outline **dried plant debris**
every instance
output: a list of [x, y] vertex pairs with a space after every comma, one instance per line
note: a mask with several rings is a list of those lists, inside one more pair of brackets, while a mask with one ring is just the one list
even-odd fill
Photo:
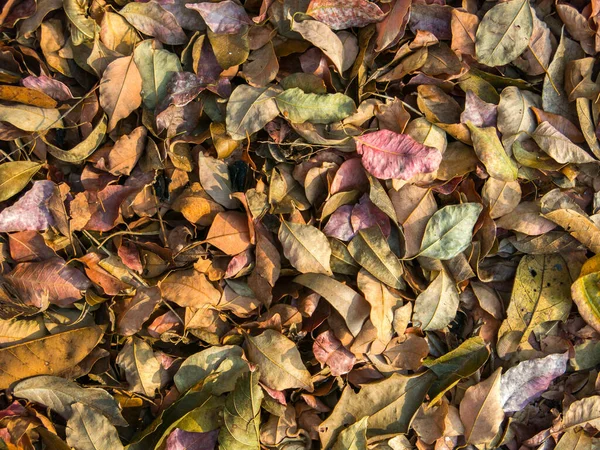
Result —
[[600, 0], [97, 0], [6, 0], [0, 3], [0, 450], [231, 450], [600, 449], [600, 124]]

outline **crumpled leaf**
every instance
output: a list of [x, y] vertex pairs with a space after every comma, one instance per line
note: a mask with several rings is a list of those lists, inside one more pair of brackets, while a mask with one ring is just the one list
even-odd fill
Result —
[[84, 388], [69, 380], [53, 376], [38, 376], [19, 382], [13, 389], [14, 395], [25, 398], [30, 401], [35, 402], [50, 408], [68, 420], [75, 414], [72, 407], [76, 405], [84, 406], [105, 416], [115, 426], [127, 426], [127, 421], [122, 417], [119, 407], [114, 398], [103, 389], [95, 388]]
[[119, 353], [116, 362], [125, 373], [131, 391], [140, 393], [152, 398], [154, 397], [155, 390], [160, 388], [161, 380], [161, 367], [152, 350], [152, 347], [143, 340], [137, 337], [129, 338]]
[[349, 385], [345, 388], [339, 401], [333, 411], [319, 427], [319, 436], [323, 447], [328, 448], [334, 441], [343, 429], [365, 417], [369, 417], [367, 435], [372, 436], [395, 433], [406, 433], [413, 418], [435, 376], [430, 370], [418, 375], [409, 376], [394, 374], [390, 377], [380, 381], [366, 385], [356, 394]]
[[302, 285], [312, 290], [327, 300], [343, 317], [351, 333], [356, 336], [360, 331], [364, 322], [369, 315], [369, 306], [365, 299], [349, 287], [333, 279], [321, 274], [309, 273], [294, 278], [294, 282]]
[[357, 145], [357, 151], [362, 157], [361, 162], [367, 171], [378, 178], [385, 179], [396, 178], [406, 180], [420, 174], [433, 172], [438, 168], [442, 159], [441, 153], [437, 149], [421, 144], [408, 135], [399, 134], [389, 130], [382, 130], [370, 133], [355, 138]]
[[186, 3], [186, 8], [192, 9], [198, 12], [206, 24], [214, 34], [232, 34], [239, 33], [246, 26], [253, 24], [243, 7], [231, 0], [225, 0], [217, 3], [206, 2], [198, 3]]
[[186, 43], [186, 36], [182, 29], [172, 14], [161, 7], [159, 3], [152, 1], [145, 3], [139, 3], [135, 2], [126, 4], [119, 12], [127, 21], [137, 29], [143, 33], [157, 38], [161, 43], [172, 45], [178, 45]]
[[356, 357], [342, 345], [341, 341], [337, 339], [332, 331], [329, 330], [317, 336], [313, 345], [313, 352], [317, 360], [323, 365], [327, 365], [330, 369], [332, 376], [339, 376], [347, 373], [351, 371], [356, 361]]
[[349, 97], [341, 93], [331, 94], [322, 94], [305, 93], [299, 87], [286, 90], [275, 97], [276, 104], [284, 117], [294, 123], [301, 123], [308, 122], [318, 124], [327, 124], [341, 120], [347, 117], [355, 111], [356, 107], [354, 101]]
[[353, 27], [363, 27], [371, 23], [379, 22], [386, 16], [376, 4], [363, 0], [351, 0], [347, 1], [337, 0], [311, 0], [306, 13], [317, 20], [326, 24], [333, 30], [340, 30]]

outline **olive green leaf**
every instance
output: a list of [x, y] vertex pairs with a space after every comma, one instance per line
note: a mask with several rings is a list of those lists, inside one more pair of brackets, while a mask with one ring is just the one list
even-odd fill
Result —
[[521, 260], [517, 269], [515, 280], [506, 318], [499, 329], [498, 351], [501, 356], [514, 351], [522, 343], [527, 341], [531, 332], [539, 325], [548, 321], [565, 321], [571, 309], [570, 289], [571, 281], [567, 263], [560, 254], [549, 254], [547, 255], [525, 255]]
[[167, 85], [173, 74], [182, 70], [182, 68], [177, 55], [157, 46], [157, 42], [152, 40], [145, 40], [136, 47], [133, 55], [134, 61], [139, 71], [142, 81], [142, 97], [144, 106], [151, 111], [162, 101], [166, 94], [167, 90]]
[[359, 230], [356, 235], [348, 245], [348, 250], [357, 263], [370, 273], [376, 278], [388, 285], [397, 289], [403, 289], [406, 285], [402, 278], [403, 270], [402, 266], [398, 258], [391, 250], [381, 230], [377, 225], [366, 229]]
[[272, 85], [258, 88], [245, 85], [239, 85], [232, 93], [227, 103], [226, 116], [226, 122], [227, 132], [233, 139], [242, 140], [260, 130], [269, 122], [280, 114], [274, 99], [283, 90], [278, 86]]
[[515, 60], [528, 46], [533, 30], [533, 18], [528, 0], [511, 0], [496, 5], [487, 12], [479, 25], [476, 35], [476, 54], [479, 62], [491, 67], [505, 65]]
[[499, 180], [508, 182], [517, 180], [518, 169], [515, 163], [510, 159], [498, 137], [497, 132], [495, 127], [480, 128], [472, 124], [469, 120], [467, 124], [470, 131], [474, 149], [478, 157], [485, 166], [487, 171], [491, 177]]
[[259, 367], [261, 382], [271, 389], [280, 390], [295, 388], [302, 388], [310, 392], [314, 389], [310, 374], [304, 365], [296, 344], [280, 333], [272, 329], [268, 329], [258, 336], [247, 336], [247, 354], [248, 360]]
[[444, 260], [452, 259], [467, 248], [471, 242], [473, 228], [480, 214], [483, 209], [482, 205], [475, 203], [464, 203], [457, 205], [449, 205], [437, 211], [429, 220], [426, 227], [420, 250], [419, 256], [424, 256]]
[[408, 376], [395, 373], [388, 378], [364, 385], [357, 394], [350, 385], [346, 386], [339, 401], [330, 415], [319, 427], [319, 432], [322, 448], [328, 448], [337, 438], [341, 431], [365, 417], [369, 417], [368, 424], [368, 433], [370, 437], [380, 435], [389, 434], [406, 433], [412, 421], [435, 377], [431, 370], [416, 375]]
[[441, 330], [447, 326], [455, 318], [459, 304], [459, 297], [457, 288], [454, 282], [446, 272], [442, 270], [432, 283], [417, 298], [414, 305], [413, 322], [424, 331], [435, 330]]
[[65, 162], [78, 163], [85, 161], [100, 145], [104, 140], [107, 129], [107, 124], [108, 120], [106, 115], [103, 115], [102, 118], [87, 137], [73, 148], [69, 150], [63, 150], [50, 143], [46, 142], [48, 148], [48, 152], [53, 156], [58, 159]]
[[333, 275], [330, 266], [331, 249], [326, 236], [319, 230], [313, 226], [294, 223], [283, 220], [279, 229], [278, 237], [282, 245], [284, 254], [295, 268], [302, 273], [322, 273], [328, 275]]
[[234, 390], [227, 397], [223, 414], [223, 425], [220, 430], [219, 437], [219, 448], [225, 450], [240, 450], [251, 449], [260, 450], [260, 418], [261, 406], [264, 394], [259, 384], [259, 372], [246, 372], [237, 381]]
[[305, 93], [301, 88], [293, 88], [284, 91], [275, 98], [278, 107], [284, 117], [294, 123], [301, 123], [308, 122], [318, 124], [327, 124], [342, 120], [356, 111], [356, 106], [353, 100], [349, 97], [340, 93], [319, 95], [321, 94]]

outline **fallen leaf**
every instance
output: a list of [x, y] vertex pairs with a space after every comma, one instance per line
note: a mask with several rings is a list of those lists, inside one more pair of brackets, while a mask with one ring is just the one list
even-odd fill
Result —
[[460, 405], [460, 413], [461, 419], [465, 427], [465, 436], [467, 443], [474, 444], [484, 444], [492, 441], [498, 432], [505, 415], [501, 398], [501, 368], [499, 368], [487, 379], [467, 389], [463, 400]]
[[444, 260], [452, 259], [467, 248], [470, 243], [470, 238], [474, 226], [483, 208], [481, 205], [474, 203], [465, 203], [463, 204], [446, 206], [435, 213], [428, 221], [421, 244], [419, 255]]
[[310, 392], [314, 389], [310, 374], [304, 365], [295, 344], [280, 333], [274, 330], [267, 330], [257, 337], [246, 336], [248, 359], [260, 369], [260, 381], [272, 389], [281, 390], [293, 388], [301, 388]]
[[40, 375], [59, 375], [67, 372], [84, 359], [98, 343], [104, 333], [97, 327], [86, 327], [70, 330], [6, 348], [0, 349], [0, 361], [4, 370], [0, 377], [0, 387], [5, 390], [13, 383], [25, 378]]
[[386, 16], [377, 5], [364, 0], [352, 0], [348, 1], [334, 0], [311, 0], [306, 13], [319, 21], [324, 23], [334, 30], [340, 30], [353, 27], [364, 27], [368, 24], [381, 21]]
[[423, 145], [416, 141], [408, 135], [400, 134], [387, 130], [381, 130], [376, 132], [369, 133], [355, 138], [357, 145], [357, 151], [362, 157], [361, 161], [366, 170], [376, 177], [384, 179], [397, 178], [407, 180], [418, 174], [434, 172], [438, 168], [442, 159], [440, 152], [434, 148]]
[[282, 221], [279, 230], [278, 236], [283, 248], [284, 255], [296, 269], [302, 273], [322, 273], [328, 275], [332, 274], [330, 264], [331, 249], [327, 240], [324, 234], [313, 226], [298, 224], [292, 222]]

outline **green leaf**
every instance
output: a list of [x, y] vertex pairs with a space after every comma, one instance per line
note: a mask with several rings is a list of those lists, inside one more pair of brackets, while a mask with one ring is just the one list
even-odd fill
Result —
[[405, 283], [402, 278], [403, 270], [402, 266], [398, 258], [391, 250], [381, 230], [377, 225], [369, 228], [360, 230], [348, 245], [348, 250], [357, 263], [379, 280], [396, 289], [405, 289]]
[[38, 376], [19, 382], [13, 389], [14, 395], [48, 407], [68, 420], [74, 413], [72, 406], [76, 404], [81, 405], [105, 416], [116, 426], [129, 426], [122, 416], [118, 405], [115, 399], [103, 389], [95, 388], [84, 388], [73, 382], [59, 377], [51, 376]]
[[510, 159], [498, 137], [496, 127], [480, 128], [474, 125], [469, 121], [467, 125], [470, 131], [474, 149], [478, 157], [485, 166], [487, 171], [491, 177], [499, 180], [508, 182], [517, 180], [518, 169], [515, 163]]
[[294, 223], [282, 220], [278, 235], [282, 245], [284, 254], [295, 268], [302, 273], [322, 273], [328, 275], [333, 275], [330, 266], [331, 249], [326, 236], [319, 230], [313, 226]]
[[332, 448], [332, 450], [363, 450], [367, 448], [367, 437], [366, 435], [368, 423], [368, 415], [341, 431], [335, 443]]
[[[174, 377], [174, 381], [179, 392], [185, 392], [200, 382], [206, 380], [205, 385], [211, 385], [207, 389], [216, 395], [232, 391], [239, 376], [248, 371], [248, 365], [242, 358], [243, 350], [238, 346], [228, 345], [226, 346], [214, 346], [192, 355], [187, 358], [180, 367]], [[212, 373], [213, 377], [209, 377]]]
[[354, 101], [349, 97], [341, 93], [318, 95], [320, 94], [305, 93], [299, 88], [293, 88], [284, 91], [275, 98], [278, 107], [284, 117], [294, 123], [301, 123], [308, 122], [318, 124], [327, 124], [342, 120], [356, 111], [356, 107]]
[[314, 389], [310, 374], [304, 365], [298, 349], [294, 343], [279, 332], [268, 328], [259, 337], [247, 336], [247, 356], [250, 361], [258, 366], [260, 370], [260, 381], [272, 389], [281, 390], [295, 388], [302, 388], [310, 392]]
[[108, 419], [96, 410], [82, 403], [76, 403], [72, 405], [73, 414], [67, 423], [66, 432], [67, 442], [70, 446], [79, 450], [121, 450], [124, 448], [120, 440], [115, 426], [110, 423]]
[[376, 382], [363, 385], [357, 394], [349, 384], [345, 387], [340, 399], [329, 416], [319, 427], [319, 432], [322, 448], [329, 448], [343, 429], [355, 423], [365, 417], [369, 417], [368, 424], [368, 437], [389, 434], [407, 433], [413, 418], [423, 401], [426, 394], [435, 378], [435, 374], [429, 370], [418, 375], [408, 376], [395, 373], [388, 378]]
[[542, 323], [556, 320], [563, 321], [567, 318], [571, 308], [571, 301], [569, 289], [571, 281], [567, 262], [558, 254], [549, 254], [547, 255], [525, 255], [521, 260], [517, 269], [515, 280], [506, 318], [499, 329], [498, 351], [501, 356], [515, 350], [517, 346], [527, 341], [531, 332]]
[[427, 224], [421, 246], [419, 255], [442, 260], [448, 260], [453, 258], [470, 246], [473, 228], [483, 208], [479, 203], [464, 203], [457, 205], [449, 205], [437, 211], [430, 219]]
[[364, 322], [369, 315], [370, 310], [369, 305], [365, 299], [351, 288], [325, 275], [312, 273], [298, 276], [293, 281], [312, 290], [321, 296], [326, 300], [338, 311], [345, 321], [348, 328], [353, 335], [357, 336], [361, 330]]
[[428, 331], [441, 330], [447, 326], [455, 318], [459, 304], [459, 295], [454, 281], [448, 275], [445, 270], [442, 270], [432, 283], [416, 298], [414, 306], [413, 322], [423, 330]]
[[259, 377], [259, 372], [248, 372], [241, 376], [236, 383], [234, 391], [227, 397], [223, 414], [223, 423], [219, 435], [219, 448], [225, 450], [238, 450], [251, 449], [260, 450], [260, 413], [263, 396], [262, 388], [258, 385]]
[[13, 161], [11, 162], [7, 162], [0, 165], [0, 202], [7, 200], [21, 191], [28, 184], [31, 179], [39, 170], [44, 165], [31, 161]]
[[77, 163], [85, 161], [100, 145], [104, 140], [107, 129], [107, 116], [104, 114], [101, 119], [91, 132], [85, 139], [70, 150], [63, 150], [47, 142], [46, 143], [49, 153], [56, 158], [64, 162]]
[[528, 46], [533, 30], [533, 18], [528, 0], [511, 0], [504, 3], [499, 3], [487, 12], [479, 25], [476, 36], [476, 50], [477, 60], [482, 64], [492, 67], [505, 65], [515, 60]]
[[269, 122], [280, 114], [274, 99], [282, 90], [279, 86], [268, 86], [259, 88], [246, 85], [239, 85], [232, 93], [227, 103], [226, 118], [226, 125], [228, 134], [234, 139], [239, 140], [243, 140], [260, 130]]
[[149, 110], [153, 110], [165, 97], [168, 83], [174, 73], [181, 71], [182, 69], [179, 59], [175, 54], [161, 48], [157, 48], [156, 41], [150, 40], [145, 40], [136, 47], [133, 55], [134, 61], [138, 69], [142, 79], [142, 97], [144, 106]]
[[429, 395], [432, 399], [431, 404], [436, 402], [450, 389], [454, 386], [462, 379], [470, 376], [485, 364], [491, 352], [481, 337], [477, 336], [469, 339], [460, 344], [460, 346], [432, 361], [425, 361], [424, 365], [428, 367], [436, 374], [438, 378], [433, 384], [429, 391]]

